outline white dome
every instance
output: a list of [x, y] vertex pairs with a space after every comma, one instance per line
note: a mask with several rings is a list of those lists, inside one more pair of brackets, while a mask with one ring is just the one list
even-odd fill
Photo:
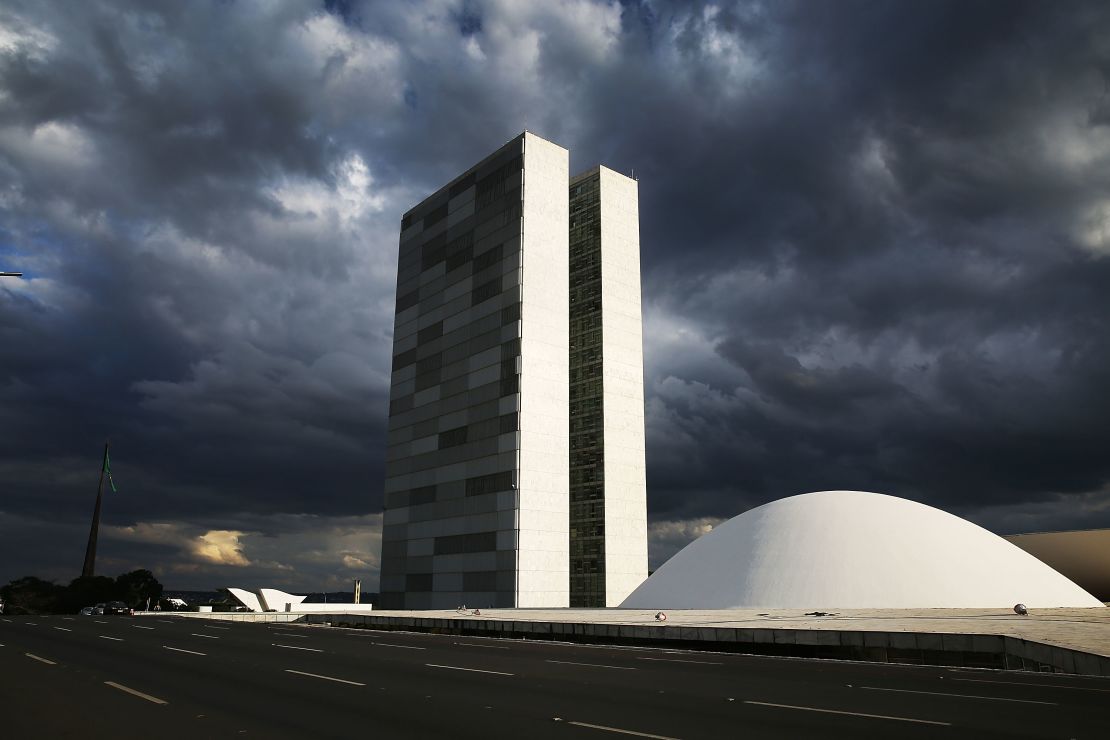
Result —
[[932, 507], [888, 495], [853, 491], [825, 491], [779, 499], [726, 521], [676, 554], [634, 591], [621, 605], [630, 608], [955, 608], [1010, 607], [1020, 602], [1032, 607], [1102, 607], [1102, 603], [1050, 567], [1004, 539], [968, 521]]

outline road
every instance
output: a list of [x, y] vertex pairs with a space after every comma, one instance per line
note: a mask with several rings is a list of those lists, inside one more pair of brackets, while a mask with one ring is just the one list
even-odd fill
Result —
[[170, 617], [0, 617], [0, 737], [131, 737], [152, 731], [157, 738], [268, 737], [556, 738], [561, 740], [621, 738], [915, 738], [1105, 738], [1110, 737], [1110, 680], [1069, 676], [773, 658], [641, 648], [623, 648], [274, 624], [233, 623]]

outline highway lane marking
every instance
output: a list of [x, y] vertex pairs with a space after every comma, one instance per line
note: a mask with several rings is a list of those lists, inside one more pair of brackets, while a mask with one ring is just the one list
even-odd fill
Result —
[[103, 635], [99, 635], [98, 637], [102, 639], [105, 639], [115, 641], [125, 641], [121, 638], [114, 637]]
[[209, 629], [225, 630], [229, 630], [232, 628], [226, 627], [217, 626], [209, 625], [203, 625], [203, 627]]
[[92, 620], [96, 623], [101, 624], [109, 624], [109, 622], [100, 620]]
[[476, 647], [492, 649], [496, 649], [509, 650], [510, 648], [506, 646], [491, 645], [474, 643], [467, 643], [455, 642], [454, 645]]
[[7, 623], [12, 623], [12, 620], [6, 618], [2, 620]]
[[454, 666], [435, 664], [424, 664], [428, 667], [432, 667], [472, 672], [476, 672], [490, 674], [508, 676], [514, 676], [515, 674], [511, 673], [496, 671], [477, 669]]
[[309, 648], [305, 647], [295, 646], [291, 646], [272, 643], [271, 645], [281, 648], [315, 652], [325, 652], [321, 649]]
[[71, 632], [72, 632], [72, 630], [68, 628], [60, 627], [55, 626], [54, 629], [62, 631]]
[[62, 617], [63, 621], [75, 621], [73, 617]]
[[30, 626], [38, 626], [38, 623], [26, 622], [23, 624]]
[[195, 636], [200, 637], [207, 639], [221, 639], [217, 636], [212, 636], [199, 633], [191, 633], [191, 636]]
[[172, 624], [175, 622], [172, 620], [158, 619], [159, 622]]
[[133, 628], [135, 628], [147, 630], [153, 630], [156, 628], [146, 626], [136, 625], [132, 625]]
[[279, 636], [291, 637], [301, 639], [307, 638], [309, 635], [305, 635], [289, 633], [277, 632], [276, 631], [271, 634]]
[[358, 682], [323, 675], [305, 672], [289, 669], [285, 669], [285, 672], [306, 676], [347, 684], [359, 686], [365, 686], [366, 684]]
[[967, 679], [953, 678], [952, 681], [972, 682], [1035, 687], [1044, 687], [1056, 689], [1089, 691], [1110, 693], [1110, 689], [1087, 687], [1068, 686], [1059, 684], [1043, 683], [1029, 683], [1017, 681], [1003, 681], [980, 679]]
[[942, 726], [951, 726], [951, 723], [947, 722], [892, 716], [845, 711], [811, 707], [744, 700], [743, 704], [781, 708], [832, 714], [862, 717]]
[[120, 684], [110, 681], [103, 682], [107, 685], [137, 697], [159, 705], [165, 705], [169, 703], [164, 700], [144, 693]]
[[162, 648], [173, 651], [191, 654], [194, 655], [205, 656], [208, 654], [200, 652], [163, 645]]
[[425, 647], [411, 646], [399, 644], [385, 643], [375, 642], [371, 642], [372, 645], [378, 646], [382, 646], [399, 648], [408, 649], [425, 650]]
[[633, 667], [616, 666], [612, 665], [596, 664], [576, 662], [555, 660], [546, 660], [545, 662], [549, 663], [573, 665], [581, 666], [596, 667], [625, 670], [638, 670]]
[[25, 656], [37, 661], [50, 665], [56, 665], [56, 662], [46, 659], [30, 653], [25, 653]]
[[996, 697], [978, 696], [953, 693], [936, 692], [879, 687], [863, 686], [859, 686], [858, 689], [929, 695], [961, 698], [1021, 703], [1025, 703], [1058, 706], [1057, 702], [1052, 702]]
[[[604, 731], [640, 737], [649, 738], [656, 740], [678, 740], [677, 738], [612, 727], [599, 725], [576, 721], [566, 721], [566, 724]], [[558, 717], [556, 721], [562, 721]]]
[[716, 662], [694, 660], [678, 659], [664, 658], [642, 657], [636, 657], [639, 660], [683, 663], [701, 664], [710, 665], [724, 665], [720, 662]]

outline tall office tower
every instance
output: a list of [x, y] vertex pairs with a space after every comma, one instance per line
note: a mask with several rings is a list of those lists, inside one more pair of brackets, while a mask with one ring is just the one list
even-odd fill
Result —
[[647, 576], [645, 441], [637, 182], [602, 166], [571, 179], [569, 235], [570, 261], [570, 607], [618, 606]]
[[380, 598], [382, 608], [450, 608], [458, 605], [520, 607], [567, 606], [569, 582], [568, 261], [568, 151], [526, 131], [405, 214], [401, 224], [386, 475]]

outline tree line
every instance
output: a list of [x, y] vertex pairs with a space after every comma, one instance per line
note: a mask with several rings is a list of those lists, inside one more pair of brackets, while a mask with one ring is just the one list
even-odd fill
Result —
[[135, 609], [146, 608], [149, 598], [151, 607], [158, 603], [163, 591], [163, 586], [149, 570], [141, 569], [119, 575], [114, 579], [105, 576], [79, 577], [64, 586], [32, 576], [27, 576], [12, 581], [0, 588], [0, 598], [5, 603], [4, 611], [8, 614], [64, 614], [75, 613], [84, 607], [111, 601], [121, 601]]

